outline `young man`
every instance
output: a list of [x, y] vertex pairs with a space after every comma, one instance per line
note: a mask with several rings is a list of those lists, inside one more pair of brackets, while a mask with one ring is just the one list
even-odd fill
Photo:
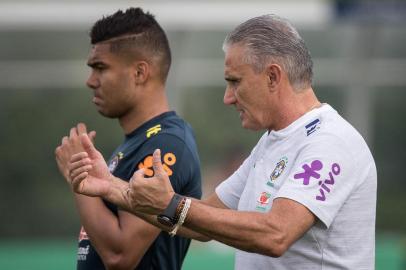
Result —
[[[175, 112], [169, 110], [165, 89], [165, 85], [171, 62], [171, 55], [168, 40], [163, 30], [151, 14], [145, 13], [139, 8], [129, 8], [125, 12], [119, 11], [96, 22], [90, 32], [92, 46], [87, 63], [92, 70], [87, 84], [94, 94], [93, 101], [99, 113], [106, 117], [118, 119], [125, 135], [124, 141], [111, 156], [108, 169], [115, 176], [129, 180], [136, 170], [143, 168], [148, 176], [153, 176], [152, 163], [152, 154], [154, 149], [159, 148], [163, 151], [163, 165], [176, 192], [196, 198], [201, 198], [201, 181], [199, 160], [193, 134], [189, 125], [177, 116]], [[191, 240], [180, 237], [171, 237], [137, 217], [99, 198], [89, 197], [73, 193], [83, 227], [80, 232], [77, 262], [77, 269], [180, 269]], [[78, 135], [87, 133], [85, 124], [81, 124], [71, 129], [70, 136], [63, 138], [62, 143], [56, 150], [56, 159], [61, 172], [70, 184], [67, 165], [72, 154], [83, 150], [78, 142]]]
[[[165, 215], [174, 220], [180, 234], [195, 238], [204, 236], [237, 248], [235, 269], [374, 269], [376, 196], [377, 190], [377, 174], [374, 160], [367, 145], [360, 134], [330, 106], [319, 102], [312, 88], [312, 63], [310, 55], [297, 31], [286, 21], [276, 16], [267, 15], [251, 19], [243, 23], [230, 33], [224, 42], [226, 91], [224, 97], [224, 104], [235, 106], [244, 128], [266, 131], [250, 155], [236, 172], [217, 187], [215, 193], [206, 200], [201, 201], [180, 196], [173, 190], [160, 161], [160, 150], [154, 151], [154, 168], [156, 173], [153, 178], [145, 179], [145, 171], [136, 172], [129, 183], [89, 170], [94, 166], [104, 164], [87, 135], [81, 136], [86, 151], [73, 156], [70, 170], [72, 185], [76, 192], [106, 198], [135, 213]], [[175, 200], [185, 201], [174, 214], [170, 212]], [[176, 213], [181, 213], [181, 218], [176, 217]]]

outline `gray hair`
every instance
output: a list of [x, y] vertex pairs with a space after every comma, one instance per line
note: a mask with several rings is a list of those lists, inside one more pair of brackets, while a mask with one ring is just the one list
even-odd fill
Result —
[[224, 52], [230, 46], [238, 43], [246, 47], [246, 56], [243, 60], [248, 64], [251, 64], [255, 72], [262, 72], [266, 66], [270, 61], [277, 63], [286, 71], [291, 85], [298, 91], [311, 86], [313, 74], [313, 63], [311, 59], [310, 53], [306, 47], [304, 42], [294, 27], [286, 20], [275, 15], [264, 15], [258, 17], [252, 18], [236, 27], [225, 39], [223, 46]]

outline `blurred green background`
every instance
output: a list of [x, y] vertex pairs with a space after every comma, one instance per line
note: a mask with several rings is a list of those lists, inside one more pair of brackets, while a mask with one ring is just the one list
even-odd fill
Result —
[[[406, 214], [405, 183], [403, 167], [406, 162], [406, 127], [404, 118], [406, 114], [406, 8], [405, 1], [323, 1], [319, 0], [297, 1], [171, 1], [170, 5], [165, 1], [0, 1], [0, 269], [73, 269], [75, 264], [76, 244], [80, 224], [69, 188], [58, 174], [54, 158], [54, 150], [71, 126], [81, 120], [97, 132], [96, 144], [107, 158], [124, 137], [116, 120], [106, 119], [97, 114], [91, 102], [91, 93], [84, 84], [89, 71], [85, 64], [89, 46], [87, 33], [92, 23], [101, 16], [129, 6], [140, 6], [156, 15], [169, 37], [173, 53], [173, 62], [167, 89], [172, 107], [194, 127], [202, 162], [205, 195], [212, 192], [217, 184], [233, 171], [256, 143], [261, 134], [241, 129], [237, 112], [222, 104], [224, 87], [222, 43], [227, 32], [246, 18], [267, 13], [274, 13], [290, 19], [304, 38], [314, 59], [314, 88], [321, 101], [329, 103], [355, 125], [366, 139], [375, 157], [378, 171], [377, 236], [376, 269], [388, 270], [406, 269]], [[184, 269], [233, 269], [233, 249], [216, 243], [194, 243], [184, 263]]]

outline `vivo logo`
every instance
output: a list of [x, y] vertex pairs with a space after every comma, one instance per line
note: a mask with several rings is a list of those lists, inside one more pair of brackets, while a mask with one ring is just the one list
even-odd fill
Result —
[[[341, 169], [338, 163], [333, 163], [330, 170], [328, 174], [328, 178], [318, 182], [319, 187], [319, 192], [316, 196], [316, 200], [322, 201], [326, 201], [326, 194], [331, 192], [331, 188], [335, 183], [335, 179], [334, 177], [340, 175]], [[321, 175], [317, 172], [323, 168], [323, 163], [319, 160], [315, 160], [311, 162], [310, 167], [308, 164], [304, 164], [302, 167], [304, 171], [300, 173], [294, 174], [294, 179], [302, 179], [304, 185], [309, 185], [310, 181], [312, 178], [316, 179], [320, 179]]]
[[327, 200], [326, 199], [325, 192], [330, 193], [330, 191], [331, 191], [329, 186], [333, 186], [335, 183], [335, 181], [334, 176], [338, 176], [339, 175], [341, 170], [339, 164], [335, 163], [334, 163], [331, 168], [331, 170], [329, 173], [329, 178], [328, 178], [323, 181], [319, 181], [319, 183], [318, 183], [320, 187], [319, 190], [319, 195], [316, 196], [316, 200], [323, 201]]

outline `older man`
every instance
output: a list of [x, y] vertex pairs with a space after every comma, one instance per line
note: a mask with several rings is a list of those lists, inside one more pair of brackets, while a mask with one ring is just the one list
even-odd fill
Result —
[[[219, 185], [213, 195], [202, 201], [191, 199], [175, 194], [162, 167], [159, 149], [154, 154], [155, 177], [146, 179], [142, 170], [136, 171], [129, 184], [112, 177], [101, 179], [99, 171], [92, 170], [93, 166], [103, 163], [85, 134], [81, 139], [88, 153], [74, 154], [70, 168], [72, 184], [77, 192], [106, 198], [139, 215], [149, 214], [158, 215], [158, 219], [171, 234], [178, 233], [189, 237], [214, 239], [237, 248], [235, 269], [374, 269], [375, 233], [375, 218], [377, 179], [375, 163], [367, 145], [360, 134], [329, 105], [320, 103], [312, 88], [312, 61], [304, 42], [295, 29], [285, 20], [276, 16], [264, 15], [244, 22], [228, 35], [224, 43], [225, 59], [225, 78], [227, 85], [223, 103], [236, 106], [243, 128], [266, 131], [249, 156], [235, 173]], [[154, 223], [153, 218], [144, 216], [149, 222]]]

